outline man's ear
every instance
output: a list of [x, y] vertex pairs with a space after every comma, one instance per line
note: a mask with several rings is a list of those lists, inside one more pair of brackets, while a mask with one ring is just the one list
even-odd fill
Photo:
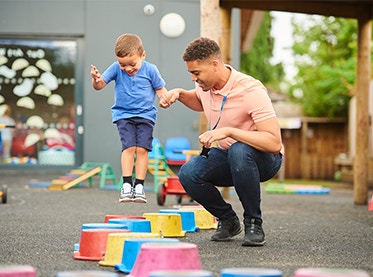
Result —
[[219, 64], [219, 60], [214, 59], [214, 60], [211, 61], [211, 63], [213, 67], [215, 72], [218, 70]]

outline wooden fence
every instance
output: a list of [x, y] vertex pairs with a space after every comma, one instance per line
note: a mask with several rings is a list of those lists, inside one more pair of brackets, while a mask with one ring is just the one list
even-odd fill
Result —
[[293, 179], [297, 178], [302, 179], [314, 179], [333, 180], [335, 173], [338, 169], [334, 159], [341, 153], [346, 153], [348, 149], [348, 136], [347, 129], [348, 127], [346, 119], [337, 119], [317, 118], [301, 117], [301, 127], [298, 129], [282, 129], [282, 133], [283, 143], [285, 147], [285, 178]]

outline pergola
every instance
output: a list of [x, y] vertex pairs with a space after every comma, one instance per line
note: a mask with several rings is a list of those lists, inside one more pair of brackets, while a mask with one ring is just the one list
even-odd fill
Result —
[[[357, 69], [357, 87], [356, 97], [357, 101], [356, 128], [356, 152], [354, 160], [354, 203], [358, 205], [365, 205], [368, 201], [368, 168], [369, 126], [370, 122], [369, 113], [369, 85], [371, 77], [371, 35], [372, 31], [371, 22], [373, 18], [373, 1], [356, 0], [326, 1], [302, 1], [298, 0], [294, 1], [262, 1], [240, 0], [200, 0], [201, 22], [201, 26], [200, 35], [212, 38], [219, 42], [224, 56], [225, 62], [231, 63], [231, 27], [232, 8], [237, 8], [246, 10], [278, 11], [311, 14], [316, 14], [326, 16], [353, 18], [358, 20], [358, 46]], [[205, 118], [201, 117], [201, 130], [205, 130], [207, 127]]]

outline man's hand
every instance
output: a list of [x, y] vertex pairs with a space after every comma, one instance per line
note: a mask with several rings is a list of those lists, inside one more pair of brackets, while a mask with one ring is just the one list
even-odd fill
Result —
[[169, 107], [178, 100], [179, 96], [179, 89], [173, 89], [161, 95], [159, 103], [160, 107], [164, 108], [168, 108]]
[[229, 135], [229, 131], [228, 133], [229, 128], [228, 127], [224, 127], [222, 128], [217, 129], [213, 130], [210, 130], [205, 132], [199, 136], [199, 142], [204, 146], [207, 148], [211, 148], [212, 144], [217, 141], [220, 140], [227, 138]]

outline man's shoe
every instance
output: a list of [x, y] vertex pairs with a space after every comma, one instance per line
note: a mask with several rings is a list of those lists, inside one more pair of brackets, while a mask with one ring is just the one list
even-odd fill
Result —
[[213, 241], [227, 241], [231, 239], [235, 236], [239, 234], [242, 230], [240, 222], [237, 216], [236, 217], [228, 219], [223, 220], [219, 220], [218, 223], [217, 229], [210, 239]]
[[122, 186], [120, 195], [119, 202], [132, 202], [133, 200], [133, 188], [131, 184], [129, 183], [124, 183]]
[[245, 220], [247, 219], [244, 220], [245, 230], [245, 235], [243, 241], [242, 246], [263, 246], [265, 243], [265, 235], [262, 226], [262, 224], [261, 220], [256, 219], [252, 218], [254, 219]]
[[133, 201], [137, 203], [147, 203], [147, 200], [145, 194], [143, 185], [139, 184], [138, 184], [135, 186], [134, 195]]

